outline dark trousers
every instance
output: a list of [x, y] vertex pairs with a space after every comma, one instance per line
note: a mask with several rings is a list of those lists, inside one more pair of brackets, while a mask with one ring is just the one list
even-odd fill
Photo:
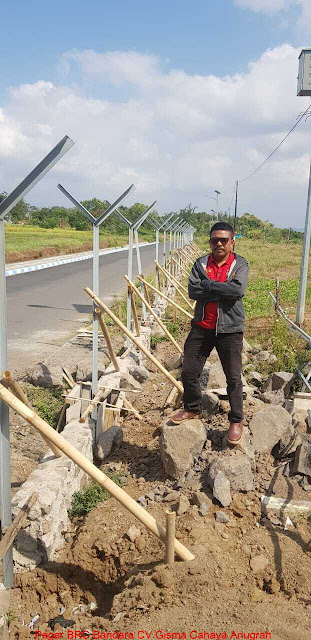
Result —
[[242, 363], [241, 357], [243, 345], [243, 333], [221, 333], [216, 335], [215, 330], [204, 329], [193, 322], [192, 328], [186, 340], [184, 347], [184, 358], [182, 374], [182, 379], [184, 387], [184, 405], [185, 409], [194, 413], [199, 413], [201, 410], [201, 395], [200, 378], [205, 363], [213, 348], [215, 347], [221, 362], [226, 377], [228, 397], [231, 409], [229, 416], [229, 421], [237, 423], [243, 421], [243, 387], [241, 379]]

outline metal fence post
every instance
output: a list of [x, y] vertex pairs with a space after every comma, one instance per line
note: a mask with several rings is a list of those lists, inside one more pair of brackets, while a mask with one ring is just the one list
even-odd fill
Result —
[[[91, 222], [93, 230], [93, 286], [99, 291], [99, 227], [115, 210], [124, 221], [126, 218], [116, 210], [119, 205], [136, 187], [132, 184], [118, 199], [96, 218], [68, 191], [60, 184], [57, 185], [59, 189], [83, 214]], [[93, 398], [96, 394], [98, 389], [98, 320], [94, 303], [93, 308], [93, 334], [92, 357], [92, 392]]]
[[310, 206], [311, 198], [311, 161], [310, 166], [309, 181], [307, 202], [305, 224], [301, 264], [299, 292], [298, 297], [296, 317], [296, 322], [298, 326], [302, 326], [304, 319], [305, 303], [307, 284], [308, 267], [310, 246], [311, 228]]
[[[8, 359], [7, 310], [7, 300], [5, 266], [5, 241], [4, 218], [9, 212], [43, 177], [63, 156], [75, 143], [66, 135], [26, 177], [0, 204], [0, 321], [0, 361], [1, 373], [8, 368]], [[11, 508], [11, 490], [10, 457], [9, 412], [6, 405], [0, 400], [0, 511], [1, 529], [10, 525], [12, 521]], [[3, 583], [6, 588], [13, 588], [13, 566], [12, 547], [3, 558]]]

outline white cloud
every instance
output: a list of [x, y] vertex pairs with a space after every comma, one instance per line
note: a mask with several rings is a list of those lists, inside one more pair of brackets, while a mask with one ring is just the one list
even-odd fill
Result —
[[235, 5], [241, 8], [251, 10], [257, 13], [261, 13], [273, 15], [281, 12], [284, 22], [288, 26], [289, 13], [287, 13], [291, 8], [295, 8], [299, 10], [299, 15], [295, 26], [299, 36], [310, 36], [311, 22], [311, 0], [234, 0]]
[[[257, 61], [250, 63], [247, 73], [224, 77], [191, 75], [179, 70], [163, 71], [162, 61], [152, 55], [127, 52], [97, 53], [93, 51], [78, 51], [66, 53], [61, 60], [65, 74], [63, 84], [59, 86], [47, 81], [21, 85], [10, 90], [8, 103], [0, 112], [2, 171], [0, 190], [11, 190], [64, 134], [68, 134], [77, 144], [27, 198], [35, 204], [58, 203], [68, 204], [55, 188], [58, 180], [80, 199], [96, 196], [113, 200], [134, 181], [138, 188], [131, 200], [148, 203], [157, 198], [160, 211], [176, 209], [191, 202], [199, 208], [213, 207], [213, 200], [207, 201], [202, 194], [221, 190], [220, 207], [225, 210], [230, 201], [234, 181], [247, 175], [260, 164], [288, 131], [300, 110], [306, 108], [308, 100], [296, 98], [297, 50], [287, 44], [265, 52]], [[310, 143], [309, 122], [301, 124], [299, 129], [255, 178], [240, 185], [241, 209], [252, 211], [263, 218], [286, 223], [294, 210], [298, 226], [302, 224], [305, 202], [305, 185]]]
[[252, 10], [256, 12], [269, 13], [275, 13], [285, 8], [288, 4], [288, 0], [235, 0], [235, 4], [240, 7]]

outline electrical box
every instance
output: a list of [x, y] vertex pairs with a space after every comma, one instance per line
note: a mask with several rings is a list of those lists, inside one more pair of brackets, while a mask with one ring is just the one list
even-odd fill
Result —
[[298, 85], [297, 92], [297, 96], [311, 96], [311, 49], [303, 49], [299, 57]]

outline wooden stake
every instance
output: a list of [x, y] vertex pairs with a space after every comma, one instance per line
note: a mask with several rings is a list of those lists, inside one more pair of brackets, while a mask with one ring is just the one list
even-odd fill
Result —
[[120, 371], [120, 367], [116, 358], [113, 348], [108, 329], [104, 319], [103, 315], [99, 309], [95, 309], [95, 312], [98, 316], [99, 323], [104, 337], [106, 342], [107, 347], [110, 359], [116, 371]]
[[139, 338], [140, 334], [140, 331], [138, 318], [137, 311], [133, 294], [133, 291], [131, 286], [128, 287], [131, 298], [131, 305], [133, 316], [136, 333], [136, 334]]
[[65, 379], [68, 383], [71, 388], [74, 388], [76, 384], [76, 383], [68, 370], [64, 367], [62, 367], [63, 369]]
[[176, 284], [176, 285], [184, 291], [186, 295], [188, 295], [188, 291], [187, 291], [186, 287], [183, 286], [181, 282], [178, 282], [176, 278], [170, 273], [168, 269], [164, 269], [165, 272], [167, 276], [169, 276]]
[[36, 502], [38, 498], [38, 493], [33, 493], [28, 499], [24, 505], [20, 510], [14, 520], [12, 524], [9, 526], [0, 542], [0, 562], [6, 553], [9, 549], [13, 543], [18, 531], [22, 528], [26, 521], [29, 513]]
[[62, 408], [60, 414], [57, 425], [56, 430], [58, 433], [59, 431], [65, 414], [66, 408], [69, 405], [66, 403], [64, 403]]
[[[145, 296], [144, 296], [147, 301], [149, 305], [149, 307], [151, 303], [149, 295], [148, 289], [144, 283], [144, 290]], [[145, 277], [143, 273], [141, 273], [141, 277], [143, 280], [144, 282], [145, 278]]]
[[106, 304], [95, 295], [89, 288], [85, 288], [86, 293], [90, 296], [101, 309], [108, 315], [131, 340], [158, 369], [164, 374], [167, 379], [183, 393], [183, 387], [165, 368], [150, 352], [144, 345], [140, 343], [139, 339], [135, 337], [133, 333], [119, 320]]
[[140, 292], [136, 287], [129, 279], [127, 276], [124, 276], [127, 281], [131, 286], [133, 290], [145, 305], [148, 310], [163, 330], [164, 331], [168, 338], [179, 352], [182, 353], [182, 349], [175, 340], [162, 321], [157, 315], [154, 311], [150, 305], [144, 298]]
[[[119, 487], [108, 477], [82, 454], [69, 442], [52, 428], [33, 411], [29, 409], [26, 405], [19, 400], [7, 389], [2, 385], [0, 385], [0, 398], [10, 407], [36, 428], [50, 440], [86, 473], [103, 487], [114, 497], [148, 529], [163, 542], [165, 542], [166, 536], [166, 530], [159, 522], [120, 487]], [[174, 539], [174, 552], [183, 560], [189, 561], [194, 559], [194, 555], [178, 540]]]
[[155, 288], [154, 286], [149, 283], [138, 276], [138, 279], [142, 282], [148, 287], [163, 298], [170, 304], [174, 306], [192, 320], [193, 316], [180, 306], [163, 293]]
[[80, 423], [85, 423], [87, 419], [93, 412], [102, 399], [104, 395], [106, 390], [104, 389], [100, 389], [81, 416], [79, 420]]
[[176, 513], [174, 512], [166, 511], [166, 530], [165, 553], [165, 563], [172, 567], [174, 564], [174, 551], [175, 529], [175, 525]]
[[141, 421], [142, 419], [142, 417], [130, 402], [129, 400], [124, 397], [124, 407], [130, 411], [133, 412], [136, 418]]
[[180, 290], [179, 288], [174, 282], [170, 275], [171, 274], [166, 274], [163, 268], [155, 261], [156, 264], [161, 271], [165, 274], [167, 279], [172, 285], [178, 293], [190, 308], [193, 312], [193, 307], [189, 300], [185, 296]]
[[[31, 403], [29, 401], [27, 397], [19, 384], [9, 370], [3, 371], [1, 383], [13, 393], [16, 398], [17, 398], [22, 402], [28, 407], [32, 409]], [[48, 447], [50, 448], [55, 456], [59, 458], [62, 455], [58, 448], [53, 445], [49, 440], [44, 437], [43, 439]]]

